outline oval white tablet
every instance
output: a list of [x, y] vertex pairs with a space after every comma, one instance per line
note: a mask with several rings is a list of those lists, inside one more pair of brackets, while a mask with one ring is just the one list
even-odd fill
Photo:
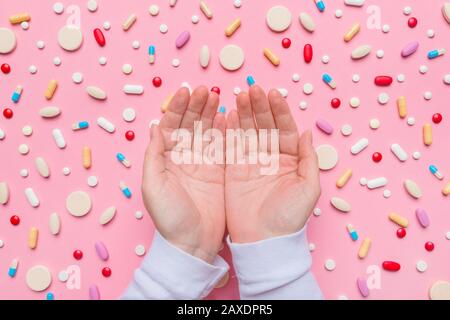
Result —
[[46, 118], [50, 118], [57, 117], [61, 112], [59, 108], [54, 106], [50, 106], [40, 109], [39, 113], [41, 117]]
[[49, 225], [50, 231], [52, 235], [56, 235], [59, 234], [60, 230], [60, 219], [58, 213], [55, 212], [51, 214], [49, 218]]
[[364, 5], [365, 0], [344, 0], [344, 3], [349, 6], [355, 6], [360, 7]]
[[31, 268], [27, 271], [26, 278], [26, 283], [29, 288], [34, 291], [39, 292], [46, 290], [50, 286], [52, 279], [51, 274], [48, 268], [44, 266], [40, 265], [36, 265]]
[[97, 124], [102, 128], [107, 131], [107, 132], [112, 133], [115, 131], [115, 126], [108, 120], [103, 117], [99, 117], [97, 120]]
[[73, 25], [65, 25], [59, 30], [58, 35], [58, 42], [59, 44], [64, 50], [69, 51], [75, 51], [77, 50], [81, 47], [83, 40], [81, 29]]
[[408, 159], [408, 155], [405, 151], [399, 144], [395, 143], [391, 145], [391, 150], [398, 159], [402, 162], [406, 161]]
[[25, 190], [25, 194], [28, 201], [30, 205], [34, 208], [38, 207], [40, 203], [38, 198], [37, 197], [37, 196], [32, 188], [26, 188]]
[[14, 33], [10, 29], [4, 28], [0, 28], [0, 54], [7, 54], [13, 51], [16, 47], [16, 37]]
[[112, 206], [108, 208], [101, 214], [99, 221], [99, 222], [101, 225], [105, 225], [109, 223], [114, 217], [116, 213], [116, 208], [113, 206]]
[[239, 47], [235, 45], [227, 45], [221, 49], [219, 56], [219, 60], [221, 65], [225, 70], [232, 71], [238, 70], [243, 65], [245, 58], [244, 51]]
[[63, 149], [65, 148], [66, 144], [64, 137], [60, 129], [53, 129], [52, 131], [52, 135], [55, 141], [58, 148]]
[[418, 199], [422, 196], [422, 192], [419, 186], [413, 181], [409, 179], [406, 179], [404, 182], [404, 186], [409, 195], [410, 195], [414, 198]]
[[9, 198], [9, 191], [8, 184], [5, 182], [0, 182], [0, 204], [4, 205], [8, 202]]
[[38, 172], [42, 177], [47, 178], [50, 176], [50, 171], [48, 165], [45, 160], [41, 157], [37, 157], [35, 161], [36, 167]]
[[355, 60], [364, 58], [365, 57], [371, 52], [371, 46], [367, 45], [363, 45], [353, 50], [351, 55], [352, 59], [356, 59]]
[[372, 179], [367, 181], [367, 186], [369, 189], [373, 189], [385, 186], [386, 184], [387, 186], [388, 180], [384, 177], [380, 177], [378, 178]]
[[299, 14], [299, 20], [304, 29], [308, 31], [309, 32], [314, 32], [316, 27], [315, 28], [315, 24], [312, 18], [307, 14], [303, 12]]
[[139, 85], [133, 85], [127, 84], [129, 85], [125, 85], [123, 88], [124, 93], [128, 94], [139, 95], [143, 93], [144, 91], [144, 90], [143, 86]]
[[324, 144], [325, 145], [321, 145], [316, 148], [316, 152], [318, 157], [318, 161], [319, 169], [324, 170], [329, 170], [335, 167], [338, 161], [338, 155], [337, 151], [333, 146]]
[[204, 68], [205, 68], [209, 65], [210, 59], [210, 53], [209, 49], [207, 45], [203, 45], [200, 50], [200, 57], [199, 62], [200, 60], [200, 65]]
[[277, 32], [282, 32], [288, 29], [291, 23], [292, 19], [291, 13], [289, 9], [283, 6], [274, 6], [267, 11], [266, 16], [266, 22], [268, 26], [272, 31]]
[[342, 212], [346, 213], [350, 211], [351, 210], [351, 206], [348, 202], [341, 198], [337, 197], [332, 197], [330, 201], [333, 206], [333, 207]]
[[369, 142], [367, 138], [362, 138], [356, 142], [351, 148], [351, 150], [350, 150], [353, 155], [355, 155], [361, 152], [362, 151], [368, 146]]
[[0, 140], [3, 140], [4, 139], [6, 135], [4, 131], [0, 128]]
[[88, 86], [86, 89], [86, 93], [87, 91], [88, 95], [95, 99], [100, 100], [105, 100], [107, 97], [106, 93], [101, 89], [97, 87], [93, 86]]
[[92, 205], [90, 197], [86, 192], [82, 191], [77, 191], [70, 193], [66, 200], [66, 208], [70, 214], [77, 217], [81, 217], [87, 214], [91, 209], [91, 205]]

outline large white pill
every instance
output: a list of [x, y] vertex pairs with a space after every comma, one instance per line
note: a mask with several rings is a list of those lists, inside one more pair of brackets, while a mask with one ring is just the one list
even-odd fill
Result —
[[97, 120], [97, 124], [102, 128], [107, 131], [107, 132], [112, 133], [115, 131], [115, 126], [108, 120], [103, 117], [99, 117]]
[[40, 203], [38, 198], [33, 189], [31, 188], [26, 188], [25, 190], [25, 194], [28, 201], [31, 206], [35, 208], [36, 207], [38, 207]]
[[351, 206], [348, 202], [341, 198], [337, 197], [332, 197], [330, 201], [333, 207], [342, 212], [345, 213], [349, 212], [351, 210]]
[[404, 182], [404, 186], [409, 195], [417, 199], [421, 198], [422, 194], [422, 192], [419, 186], [413, 181], [409, 179], [406, 179]]
[[128, 94], [139, 95], [143, 93], [144, 91], [144, 90], [143, 86], [139, 85], [134, 85], [128, 84], [123, 87], [123, 89], [124, 93]]
[[363, 45], [353, 50], [351, 55], [352, 59], [356, 60], [361, 59], [365, 57], [370, 54], [371, 50], [371, 46], [367, 45]]
[[319, 169], [324, 170], [329, 170], [335, 167], [338, 161], [338, 155], [337, 151], [333, 146], [324, 144], [325, 145], [320, 145], [316, 148], [316, 152], [318, 157], [318, 163]]
[[52, 134], [57, 146], [61, 149], [65, 148], [66, 144], [66, 142], [62, 133], [60, 129], [53, 129]]
[[0, 204], [4, 205], [8, 202], [9, 198], [9, 188], [7, 183], [5, 182], [0, 182]]
[[46, 161], [41, 157], [37, 157], [35, 161], [35, 164], [38, 172], [42, 177], [47, 178], [50, 176], [50, 170], [48, 165]]
[[116, 208], [113, 206], [112, 206], [108, 208], [101, 214], [99, 221], [99, 222], [101, 225], [105, 225], [109, 223], [114, 217], [116, 213]]
[[130, 122], [134, 121], [136, 117], [136, 113], [134, 109], [132, 108], [125, 108], [122, 113], [123, 120], [124, 119], [126, 122]]
[[282, 32], [288, 29], [291, 23], [292, 17], [291, 13], [289, 9], [283, 6], [274, 6], [267, 11], [266, 18], [266, 22], [268, 26], [272, 31], [277, 32]]
[[369, 142], [367, 138], [362, 138], [356, 142], [351, 148], [351, 153], [355, 155], [359, 153], [365, 149], [368, 146]]
[[399, 144], [395, 143], [391, 145], [391, 150], [398, 159], [403, 162], [407, 160], [408, 159], [408, 155], [405, 151]]
[[58, 42], [59, 44], [64, 50], [69, 51], [75, 51], [77, 50], [81, 47], [83, 40], [81, 29], [73, 25], [65, 25], [59, 30], [58, 35]]
[[316, 27], [314, 22], [310, 15], [307, 14], [303, 12], [299, 14], [299, 20], [304, 29], [311, 33], [314, 32]]
[[86, 89], [86, 93], [87, 91], [88, 95], [95, 99], [100, 100], [105, 100], [107, 97], [106, 93], [101, 89], [97, 87], [93, 86], [88, 86]]
[[56, 235], [59, 233], [60, 229], [60, 219], [58, 213], [55, 212], [51, 214], [49, 220], [49, 224], [50, 232], [53, 234], [51, 235]]
[[344, 3], [349, 6], [355, 6], [360, 7], [364, 5], [365, 0], [345, 0]]
[[80, 191], [77, 191], [73, 192], [67, 197], [66, 202], [66, 207], [70, 214], [74, 216], [79, 217], [86, 215], [91, 209], [92, 203], [90, 197], [86, 192]]
[[225, 45], [221, 50], [219, 56], [219, 60], [221, 65], [225, 70], [232, 71], [238, 70], [243, 64], [245, 60], [245, 57], [244, 52], [239, 46], [233, 45]]
[[377, 177], [379, 178], [372, 179], [367, 181], [367, 186], [369, 189], [373, 189], [385, 186], [386, 184], [387, 186], [388, 180], [384, 177]]
[[39, 113], [41, 117], [46, 118], [53, 118], [58, 116], [61, 112], [61, 110], [57, 107], [53, 106], [49, 106], [41, 109], [40, 109]]
[[0, 28], [0, 54], [7, 54], [11, 52], [15, 49], [16, 45], [16, 37], [14, 33], [9, 29], [5, 28]]
[[200, 50], [200, 57], [199, 62], [200, 60], [200, 65], [204, 68], [205, 68], [209, 65], [210, 59], [210, 53], [209, 49], [207, 45], [203, 45]]
[[46, 290], [50, 286], [52, 279], [51, 273], [47, 267], [40, 265], [35, 265], [27, 271], [26, 278], [26, 283], [29, 288], [34, 291], [39, 292]]

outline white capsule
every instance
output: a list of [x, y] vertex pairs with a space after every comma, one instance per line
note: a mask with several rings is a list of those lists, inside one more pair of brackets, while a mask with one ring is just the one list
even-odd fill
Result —
[[36, 207], [38, 207], [40, 203], [38, 198], [37, 197], [37, 196], [32, 188], [26, 188], [25, 190], [25, 194], [28, 201], [31, 206], [35, 208]]
[[373, 179], [367, 181], [367, 186], [369, 189], [373, 189], [385, 186], [387, 185], [388, 181], [385, 177], [381, 177]]
[[209, 65], [210, 59], [210, 53], [209, 49], [207, 45], [203, 45], [201, 48], [200, 53], [200, 65], [204, 68], [205, 68]]
[[65, 148], [66, 144], [64, 137], [60, 129], [53, 129], [52, 134], [56, 143], [57, 147], [61, 149]]
[[55, 212], [51, 214], [49, 220], [49, 227], [52, 234], [52, 235], [56, 235], [59, 233], [60, 229], [60, 219], [58, 213]]
[[355, 6], [360, 7], [364, 5], [365, 0], [345, 0], [344, 3], [349, 6]]
[[115, 126], [109, 121], [103, 117], [99, 117], [97, 120], [97, 124], [102, 128], [107, 131], [107, 132], [112, 133], [115, 131]]
[[123, 87], [123, 91], [127, 94], [139, 95], [143, 93], [144, 91], [144, 90], [143, 86], [139, 85], [126, 85]]
[[355, 155], [359, 153], [365, 149], [368, 146], [369, 142], [367, 138], [362, 138], [356, 142], [351, 148], [351, 153]]
[[396, 143], [395, 143], [391, 145], [391, 150], [398, 159], [403, 162], [407, 160], [408, 159], [408, 155], [400, 145]]

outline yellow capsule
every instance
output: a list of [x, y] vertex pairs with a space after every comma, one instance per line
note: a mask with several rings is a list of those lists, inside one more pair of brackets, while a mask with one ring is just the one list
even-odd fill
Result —
[[82, 158], [83, 166], [85, 169], [89, 169], [91, 167], [92, 163], [91, 149], [89, 147], [85, 146], [83, 149]]
[[213, 15], [212, 12], [208, 6], [205, 2], [206, 1], [200, 1], [200, 8], [203, 13], [208, 19], [212, 19]]
[[26, 21], [30, 21], [31, 18], [29, 14], [27, 13], [18, 13], [20, 14], [16, 14], [9, 17], [9, 20], [11, 24], [19, 24]]
[[29, 232], [28, 245], [30, 249], [34, 249], [37, 247], [38, 237], [38, 229], [34, 227], [32, 227]]
[[227, 37], [231, 37], [234, 33], [241, 25], [241, 19], [239, 18], [237, 18], [226, 28], [225, 33]]
[[400, 117], [401, 118], [405, 118], [407, 115], [407, 109], [406, 98], [403, 96], [399, 96], [397, 100], [398, 113]]
[[442, 194], [446, 196], [448, 196], [450, 193], [450, 180], [442, 190]]
[[138, 17], [134, 14], [131, 14], [125, 21], [122, 25], [123, 30], [126, 31], [130, 29], [132, 25], [136, 22], [137, 18]]
[[360, 247], [358, 252], [358, 256], [360, 259], [364, 259], [366, 257], [371, 246], [371, 239], [369, 238], [365, 238], [362, 243]]
[[404, 228], [406, 228], [407, 227], [409, 223], [407, 219], [404, 217], [394, 212], [393, 212], [389, 214], [389, 219], [398, 225]]
[[360, 29], [361, 28], [360, 23], [356, 23], [345, 33], [344, 37], [344, 41], [347, 42], [351, 41], [356, 35], [357, 34], [359, 33]]
[[50, 80], [50, 81], [45, 92], [45, 97], [47, 100], [51, 100], [54, 95], [55, 92], [57, 88], [58, 82], [55, 80]]
[[432, 128], [430, 124], [426, 123], [423, 127], [423, 141], [426, 146], [430, 146], [432, 143]]
[[352, 169], [349, 168], [343, 173], [337, 181], [336, 184], [337, 187], [340, 188], [344, 187], [347, 182], [348, 182], [352, 175]]
[[169, 94], [163, 102], [161, 106], [161, 110], [164, 114], [167, 111], [171, 101], [172, 101], [173, 95], [174, 94]]
[[264, 50], [264, 55], [274, 66], [278, 66], [280, 64], [280, 60], [270, 49], [266, 48]]

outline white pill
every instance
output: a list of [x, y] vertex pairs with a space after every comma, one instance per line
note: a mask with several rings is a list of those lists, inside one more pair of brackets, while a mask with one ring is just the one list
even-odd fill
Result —
[[406, 6], [405, 8], [404, 6], [403, 13], [406, 15], [410, 15], [412, 12], [412, 8], [410, 6]]
[[172, 66], [176, 68], [180, 66], [180, 60], [176, 58], [172, 59], [172, 63], [171, 61]]
[[382, 32], [385, 33], [389, 33], [390, 29], [390, 25], [386, 24], [385, 23], [382, 27]]
[[306, 101], [300, 101], [299, 106], [300, 109], [302, 110], [306, 110], [308, 107], [308, 105]]
[[3, 140], [6, 136], [5, 132], [0, 128], [0, 140]]
[[25, 190], [25, 194], [28, 201], [31, 206], [35, 208], [36, 207], [38, 207], [40, 203], [38, 198], [33, 189], [31, 188], [26, 188]]
[[402, 83], [406, 80], [406, 76], [403, 74], [398, 74], [397, 77], [397, 81], [400, 83]]
[[450, 74], [446, 74], [443, 79], [444, 83], [448, 85], [450, 85]]
[[382, 105], [384, 105], [388, 103], [390, 98], [388, 94], [386, 93], [380, 93], [378, 96], [378, 102]]
[[330, 203], [331, 201], [332, 206], [338, 210], [344, 213], [350, 212], [351, 210], [351, 206], [348, 202], [341, 198], [337, 197], [332, 197]]
[[35, 164], [38, 172], [42, 177], [47, 178], [50, 176], [50, 170], [48, 165], [46, 161], [41, 157], [37, 157], [35, 161]]
[[66, 282], [69, 278], [69, 274], [64, 270], [63, 270], [58, 273], [58, 280], [62, 282]]
[[59, 217], [58, 213], [54, 212], [50, 215], [49, 219], [49, 223], [50, 233], [51, 231], [52, 235], [56, 235], [59, 234], [60, 229], [61, 225], [60, 217]]
[[302, 12], [301, 14], [300, 12], [299, 19], [300, 23], [306, 31], [311, 32], [311, 33], [315, 31], [316, 26], [311, 16], [306, 13]]
[[314, 89], [313, 85], [310, 83], [305, 83], [303, 86], [303, 92], [307, 95], [309, 95], [313, 93]]
[[336, 265], [335, 261], [331, 259], [327, 259], [325, 262], [325, 269], [329, 271], [333, 271], [336, 267]]
[[127, 108], [123, 110], [122, 115], [123, 119], [127, 122], [131, 122], [135, 120], [136, 116], [136, 113], [134, 109], [132, 108]]
[[66, 147], [66, 142], [62, 133], [60, 129], [53, 129], [52, 132], [52, 134], [58, 148], [63, 149]]
[[413, 152], [413, 156], [412, 154], [413, 159], [418, 160], [421, 158], [421, 153], [418, 151]]
[[300, 75], [298, 73], [294, 73], [292, 76], [292, 81], [294, 82], [298, 82], [300, 79]]
[[425, 91], [423, 95], [425, 100], [431, 100], [432, 98], [432, 93], [429, 91]]
[[97, 120], [97, 124], [106, 131], [110, 133], [113, 133], [115, 130], [115, 126], [109, 121], [103, 117], [99, 117]]
[[395, 143], [391, 145], [391, 150], [398, 159], [402, 162], [406, 161], [408, 159], [408, 155], [400, 145], [396, 143]]
[[360, 7], [364, 5], [365, 0], [344, 0], [344, 3], [349, 6], [355, 6]]
[[146, 249], [145, 248], [143, 245], [137, 245], [135, 248], [135, 254], [138, 256], [142, 256], [146, 253]]
[[377, 50], [376, 54], [377, 58], [381, 59], [382, 58], [384, 57], [384, 51], [380, 49], [378, 50]]
[[165, 34], [166, 33], [168, 32], [168, 26], [165, 24], [161, 24], [159, 29], [161, 33]]
[[29, 28], [29, 23], [26, 21], [22, 21], [20, 25], [23, 30], [28, 30]]
[[28, 177], [29, 173], [27, 169], [21, 169], [20, 172], [21, 177], [25, 178]]
[[71, 171], [72, 170], [68, 167], [64, 167], [62, 171], [64, 173], [62, 174], [66, 176], [70, 175]]
[[339, 300], [349, 300], [349, 298], [345, 295], [340, 295], [336, 298]]
[[54, 57], [53, 59], [53, 63], [56, 67], [57, 66], [61, 65], [61, 58], [59, 57]]
[[449, 240], [450, 240], [450, 231], [447, 231], [446, 234], [446, 239]]
[[415, 123], [415, 118], [413, 117], [408, 117], [407, 122], [407, 123], [409, 126], [413, 126]]
[[353, 74], [352, 79], [352, 80], [354, 83], [358, 83], [360, 80], [360, 75], [358, 74]]
[[380, 127], [380, 123], [379, 119], [375, 118], [374, 118], [370, 120], [369, 125], [371, 129], [375, 130], [379, 128]]
[[366, 186], [368, 181], [367, 180], [365, 177], [361, 177], [363, 178], [360, 178], [359, 182], [361, 186]]
[[60, 2], [55, 2], [53, 6], [53, 10], [56, 14], [60, 14], [64, 12], [64, 5]]
[[342, 135], [346, 136], [350, 136], [352, 133], [352, 126], [348, 124], [344, 124], [341, 128], [341, 131]]
[[136, 40], [132, 42], [132, 48], [135, 49], [139, 49], [140, 47], [140, 42]]
[[234, 87], [233, 92], [235, 95], [240, 95], [238, 94], [242, 91], [240, 87]]
[[321, 209], [317, 207], [313, 209], [313, 215], [316, 216], [320, 216], [321, 214]]
[[20, 154], [24, 155], [28, 154], [29, 150], [29, 148], [27, 144], [23, 144], [19, 145], [19, 146], [18, 150]]
[[90, 12], [94, 12], [98, 9], [98, 5], [96, 0], [88, 0], [87, 4], [87, 8]]
[[31, 74], [35, 74], [37, 71], [37, 67], [34, 65], [30, 65], [28, 69], [28, 70]]
[[288, 29], [291, 24], [292, 20], [292, 15], [289, 9], [280, 5], [271, 7], [266, 14], [266, 24], [272, 31], [277, 32], [282, 32]]
[[353, 50], [351, 54], [351, 58], [355, 60], [357, 60], [362, 59], [370, 54], [371, 50], [371, 46], [369, 45], [362, 45]]
[[111, 26], [111, 25], [109, 21], [105, 21], [103, 24], [103, 29], [107, 31], [110, 30]]
[[95, 176], [90, 176], [87, 178], [87, 182], [88, 186], [93, 187], [97, 186], [98, 182], [98, 178]]
[[159, 10], [160, 10], [158, 5], [153, 4], [153, 5], [150, 6], [148, 10], [150, 15], [153, 16], [157, 16], [159, 14]]
[[366, 138], [362, 138], [356, 142], [351, 148], [351, 150], [350, 150], [353, 155], [357, 155], [358, 154], [366, 148], [369, 144], [369, 140]]
[[367, 181], [367, 187], [370, 189], [374, 189], [385, 186], [387, 185], [388, 181], [385, 177], [377, 177], [379, 178], [372, 179]]
[[327, 55], [323, 55], [321, 61], [322, 59], [322, 63], [327, 64], [330, 62], [330, 57]]
[[135, 218], [139, 220], [143, 218], [143, 214], [142, 211], [136, 211], [135, 214]]
[[31, 136], [33, 132], [33, 130], [31, 126], [27, 125], [22, 128], [22, 132], [24, 136]]
[[45, 42], [42, 40], [38, 40], [36, 43], [37, 48], [42, 50], [43, 49], [45, 48]]
[[181, 85], [182, 88], [186, 88], [190, 91], [189, 92], [191, 96], [193, 90], [192, 89], [188, 82], [182, 82]]
[[133, 69], [132, 65], [130, 64], [124, 64], [122, 67], [122, 72], [127, 75], [132, 73]]
[[199, 16], [197, 15], [192, 15], [191, 20], [191, 21], [193, 24], [197, 24], [199, 21]]
[[343, 11], [341, 9], [337, 9], [335, 12], [335, 17], [339, 19], [340, 18], [343, 16]]
[[105, 65], [107, 62], [107, 58], [105, 56], [101, 56], [100, 58], [99, 56], [99, 64], [101, 65]]
[[308, 247], [310, 252], [312, 252], [316, 249], [316, 245], [313, 243], [309, 243]]
[[383, 196], [384, 198], [388, 198], [391, 197], [392, 193], [389, 189], [385, 189], [383, 192]]
[[144, 91], [144, 90], [143, 86], [139, 85], [133, 85], [127, 84], [129, 85], [125, 85], [123, 88], [124, 93], [128, 94], [139, 95], [143, 93]]
[[277, 89], [280, 94], [281, 94], [283, 98], [286, 98], [288, 95], [288, 90], [284, 88], [279, 88]]
[[352, 108], [358, 108], [360, 105], [360, 99], [356, 97], [352, 97], [350, 100], [350, 103], [349, 103]]
[[419, 72], [422, 74], [424, 74], [428, 72], [428, 67], [425, 65], [421, 65], [419, 68]]
[[416, 269], [420, 272], [422, 273], [426, 271], [428, 267], [427, 263], [425, 261], [421, 260], [419, 260], [416, 264]]
[[236, 8], [240, 8], [242, 4], [242, 1], [240, 0], [234, 0], [233, 3], [234, 7]]
[[72, 74], [72, 81], [77, 84], [81, 83], [83, 80], [83, 74], [79, 72], [76, 72]]
[[101, 89], [101, 88], [93, 86], [89, 86], [85, 88], [88, 95], [95, 99], [100, 100], [104, 100], [108, 97], [107, 96], [106, 92]]
[[3, 248], [4, 246], [4, 241], [0, 239], [0, 248]]

